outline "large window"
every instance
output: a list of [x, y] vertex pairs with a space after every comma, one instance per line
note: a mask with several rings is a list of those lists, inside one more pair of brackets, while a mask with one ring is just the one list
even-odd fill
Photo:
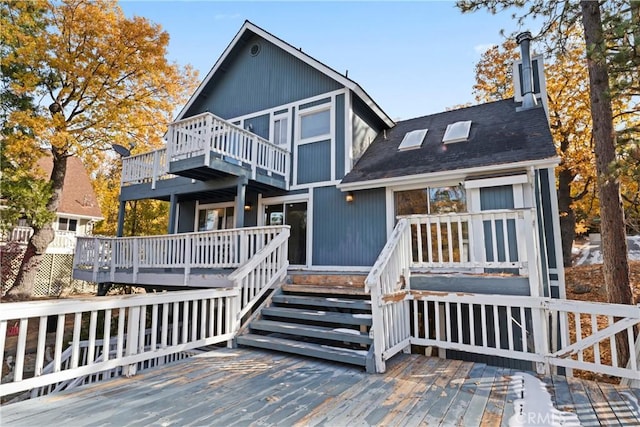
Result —
[[228, 229], [233, 228], [234, 224], [234, 207], [222, 207], [220, 208], [213, 208], [199, 209], [198, 214], [198, 231], [206, 231]]
[[307, 139], [330, 134], [330, 109], [327, 109], [319, 111], [301, 115], [300, 120], [300, 139]]
[[427, 214], [436, 214], [462, 212], [466, 212], [466, 198], [464, 189], [460, 186], [451, 186], [449, 187], [442, 187], [403, 191], [395, 192], [395, 203], [396, 215]]

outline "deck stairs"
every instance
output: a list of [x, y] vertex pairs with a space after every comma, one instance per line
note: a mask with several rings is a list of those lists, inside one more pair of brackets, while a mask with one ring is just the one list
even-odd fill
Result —
[[254, 347], [295, 354], [360, 366], [368, 370], [373, 369], [372, 339], [369, 333], [372, 322], [370, 298], [364, 291], [363, 285], [350, 283], [339, 284], [331, 283], [320, 283], [316, 280], [314, 284], [304, 283], [285, 284], [275, 292], [237, 338], [237, 344], [241, 346]]

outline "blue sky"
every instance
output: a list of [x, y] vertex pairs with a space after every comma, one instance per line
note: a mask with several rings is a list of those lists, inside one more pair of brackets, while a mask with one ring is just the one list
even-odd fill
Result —
[[508, 12], [494, 16], [484, 12], [463, 15], [450, 1], [397, 2], [345, 2], [331, 1], [301, 2], [287, 1], [280, 2], [160, 1], [141, 1], [121, 1], [120, 5], [127, 16], [143, 16], [162, 26], [170, 35], [169, 58], [182, 65], [190, 64], [199, 71], [201, 79], [205, 76], [246, 19], [304, 51], [318, 60], [342, 73], [348, 70], [349, 77], [359, 83], [393, 119], [406, 119], [443, 111], [448, 107], [473, 101], [474, 67], [484, 48], [502, 42], [501, 29], [509, 33], [530, 28], [519, 28]]

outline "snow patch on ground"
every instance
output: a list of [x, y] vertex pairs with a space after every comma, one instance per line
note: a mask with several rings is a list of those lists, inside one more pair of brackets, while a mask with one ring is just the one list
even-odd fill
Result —
[[356, 330], [352, 329], [344, 328], [336, 328], [332, 330], [335, 332], [337, 332], [355, 335], [360, 335], [360, 332]]
[[[585, 244], [575, 244], [572, 250], [572, 254], [576, 256], [576, 259], [573, 265], [585, 265], [600, 264], [603, 262], [602, 249], [600, 243], [592, 243], [587, 240]], [[632, 261], [640, 261], [640, 235], [636, 236], [627, 236], [628, 259]]]
[[519, 398], [514, 401], [514, 409], [515, 413], [509, 420], [509, 427], [534, 426], [579, 426], [581, 425], [576, 414], [569, 412], [564, 412], [557, 410], [554, 406], [550, 395], [544, 383], [532, 375], [525, 373], [518, 373], [512, 377], [510, 385], [515, 391]]
[[365, 356], [369, 353], [365, 350], [360, 350], [350, 349], [339, 347], [335, 347], [326, 345], [322, 345], [321, 348], [326, 348], [332, 350], [337, 350], [343, 352], [347, 352]]
[[367, 319], [371, 319], [372, 317], [372, 315], [370, 314], [353, 314], [353, 317], [356, 318]]

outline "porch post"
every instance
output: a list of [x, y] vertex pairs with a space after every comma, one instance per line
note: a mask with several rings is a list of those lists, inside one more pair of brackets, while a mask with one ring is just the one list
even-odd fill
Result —
[[117, 230], [116, 234], [118, 238], [123, 236], [123, 234], [125, 215], [126, 202], [121, 200], [119, 203], [118, 217], [117, 222]]
[[244, 227], [244, 208], [246, 200], [246, 191], [247, 181], [246, 177], [242, 177], [238, 179], [237, 188], [237, 192], [235, 212], [235, 227], [240, 228]]
[[176, 226], [177, 204], [177, 196], [174, 192], [170, 196], [170, 205], [169, 210], [168, 227], [167, 234], [175, 234], [176, 230]]

